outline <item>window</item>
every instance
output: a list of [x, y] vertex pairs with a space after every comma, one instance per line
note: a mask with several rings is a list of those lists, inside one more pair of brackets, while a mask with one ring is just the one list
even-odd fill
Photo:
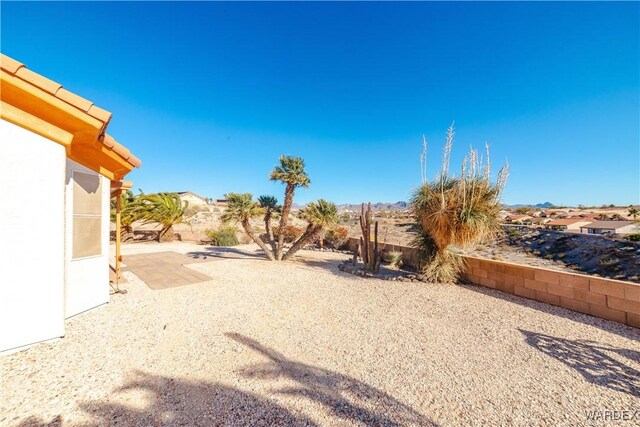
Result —
[[102, 241], [102, 193], [100, 176], [92, 174], [78, 172], [74, 171], [72, 174], [73, 188], [73, 217], [72, 258], [75, 259], [101, 255]]

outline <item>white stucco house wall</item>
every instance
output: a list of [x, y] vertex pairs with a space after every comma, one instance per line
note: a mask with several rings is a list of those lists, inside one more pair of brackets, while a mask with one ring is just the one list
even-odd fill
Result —
[[106, 133], [111, 114], [27, 68], [17, 61], [2, 54], [0, 58], [1, 71], [0, 142], [0, 179], [3, 183], [4, 202], [0, 204], [0, 219], [3, 225], [3, 237], [0, 246], [0, 259], [3, 265], [3, 291], [0, 300], [0, 353], [17, 349], [37, 342], [65, 336], [65, 319], [109, 302], [109, 243], [111, 183], [118, 184], [127, 173], [142, 163]]
[[195, 193], [191, 192], [178, 192], [177, 194], [183, 202], [187, 202], [189, 207], [204, 206], [208, 206], [209, 204], [207, 201], [207, 199]]
[[587, 225], [581, 227], [581, 232], [588, 234], [629, 234], [640, 233], [640, 223], [632, 221], [616, 221], [610, 220], [608, 221], [595, 221]]

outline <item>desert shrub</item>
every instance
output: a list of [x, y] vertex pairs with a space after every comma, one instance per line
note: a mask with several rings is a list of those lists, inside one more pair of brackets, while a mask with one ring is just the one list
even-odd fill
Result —
[[383, 254], [383, 258], [385, 262], [387, 262], [393, 266], [401, 266], [403, 255], [404, 254], [400, 251], [396, 251], [392, 250], [393, 251], [385, 251]]
[[421, 271], [426, 280], [430, 282], [443, 283], [452, 283], [456, 282], [460, 274], [464, 270], [466, 266], [464, 258], [446, 248], [444, 251], [436, 252], [434, 256], [423, 267]]
[[[292, 225], [288, 225], [283, 228], [284, 242], [287, 243], [291, 243], [295, 241], [303, 234], [304, 230], [298, 227]], [[274, 229], [274, 238], [278, 240], [281, 232], [280, 228]]]
[[212, 240], [211, 244], [214, 246], [232, 246], [240, 244], [237, 237], [237, 230], [233, 227], [226, 226], [220, 228], [216, 230], [207, 229], [205, 232], [207, 236]]
[[421, 158], [422, 185], [414, 191], [410, 206], [411, 212], [416, 220], [419, 230], [414, 246], [418, 249], [422, 265], [421, 271], [428, 281], [437, 281], [454, 282], [464, 267], [464, 261], [460, 256], [450, 250], [450, 246], [465, 248], [485, 242], [491, 241], [498, 235], [500, 228], [498, 214], [501, 208], [500, 197], [508, 176], [508, 166], [501, 168], [495, 182], [491, 180], [488, 145], [485, 164], [477, 151], [472, 149], [463, 161], [460, 177], [449, 173], [449, 162], [454, 133], [453, 124], [448, 131], [443, 157], [441, 171], [433, 182], [426, 182], [426, 140], [424, 143]]
[[338, 249], [345, 245], [348, 239], [348, 229], [344, 227], [336, 227], [327, 231], [324, 239], [326, 243], [334, 248]]
[[628, 240], [633, 241], [640, 241], [640, 233], [635, 233], [637, 234], [632, 234], [627, 237]]

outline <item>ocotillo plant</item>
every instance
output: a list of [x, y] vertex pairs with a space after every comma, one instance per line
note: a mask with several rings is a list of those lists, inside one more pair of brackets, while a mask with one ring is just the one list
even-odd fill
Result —
[[372, 217], [371, 210], [371, 203], [368, 203], [367, 209], [365, 212], [365, 204], [363, 202], [361, 208], [360, 223], [362, 234], [360, 248], [361, 246], [361, 254], [366, 270], [376, 273], [379, 271], [380, 265], [380, 253], [378, 247], [378, 221], [375, 221], [374, 226], [374, 244], [372, 248], [371, 243], [371, 221]]

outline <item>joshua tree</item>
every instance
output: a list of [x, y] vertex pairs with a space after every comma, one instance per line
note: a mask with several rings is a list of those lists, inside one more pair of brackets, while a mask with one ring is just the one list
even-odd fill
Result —
[[276, 243], [274, 239], [273, 231], [271, 227], [271, 220], [274, 214], [277, 214], [281, 208], [278, 204], [277, 198], [273, 196], [262, 195], [258, 199], [259, 206], [263, 208], [265, 213], [264, 216], [265, 229], [270, 243], [275, 254], [277, 251], [277, 247]]
[[486, 149], [486, 165], [479, 156], [478, 151], [472, 149], [463, 162], [460, 177], [449, 176], [450, 155], [454, 134], [453, 124], [448, 130], [440, 174], [431, 183], [424, 180], [421, 186], [414, 192], [410, 206], [412, 213], [417, 221], [420, 231], [414, 242], [423, 261], [422, 271], [428, 280], [452, 282], [456, 279], [463, 266], [461, 258], [448, 249], [453, 245], [464, 248], [490, 239], [496, 235], [500, 228], [498, 213], [500, 209], [500, 197], [508, 175], [508, 164], [500, 169], [496, 184], [490, 181], [490, 166], [488, 145]]
[[173, 240], [173, 225], [182, 222], [183, 217], [188, 204], [187, 202], [183, 202], [176, 193], [156, 193], [158, 194], [142, 195], [138, 196], [139, 201], [131, 210], [131, 214], [142, 220], [144, 224], [153, 223], [160, 223], [161, 229], [157, 239], [160, 241], [168, 241]]
[[316, 202], [311, 202], [298, 213], [300, 218], [306, 220], [308, 224], [306, 229], [302, 236], [296, 240], [287, 252], [282, 259], [287, 260], [308, 243], [316, 238], [325, 230], [337, 223], [337, 209], [336, 204], [320, 199]]
[[[296, 187], [308, 187], [310, 183], [308, 175], [304, 169], [305, 165], [304, 161], [301, 157], [286, 156], [282, 155], [279, 160], [280, 164], [276, 166], [269, 176], [272, 181], [279, 181], [285, 184], [285, 195], [279, 225], [279, 230], [283, 230], [287, 226]], [[284, 240], [284, 233], [279, 232], [276, 253], [276, 260], [282, 260]]]
[[630, 206], [628, 210], [630, 216], [632, 216], [635, 221], [637, 217], [640, 212], [638, 209], [633, 206]]
[[262, 216], [266, 210], [253, 200], [252, 194], [248, 193], [241, 194], [235, 193], [229, 193], [224, 196], [228, 201], [228, 205], [226, 210], [222, 217], [223, 222], [239, 222], [247, 234], [265, 253], [270, 260], [275, 260], [274, 254], [259, 237], [254, 233], [249, 220]]

